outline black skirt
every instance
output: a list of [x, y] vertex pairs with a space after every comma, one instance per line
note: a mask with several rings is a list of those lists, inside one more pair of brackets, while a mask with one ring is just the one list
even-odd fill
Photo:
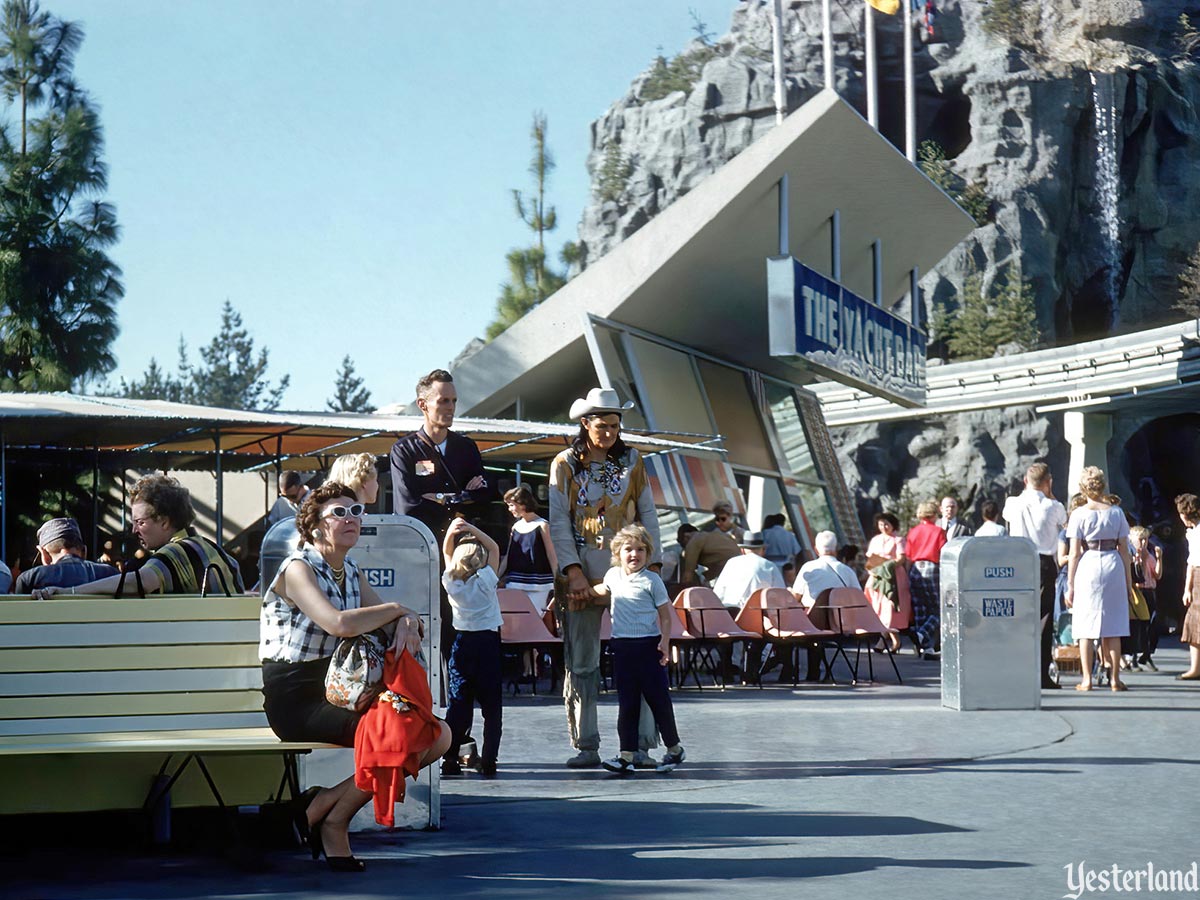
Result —
[[362, 714], [331, 705], [325, 698], [325, 677], [332, 658], [323, 658], [306, 662], [296, 663], [266, 660], [262, 661], [264, 708], [269, 725], [279, 738], [284, 741], [329, 743], [349, 747], [353, 747], [356, 728]]

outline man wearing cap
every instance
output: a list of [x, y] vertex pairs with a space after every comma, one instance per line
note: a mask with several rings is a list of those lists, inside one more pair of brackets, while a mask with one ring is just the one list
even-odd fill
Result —
[[[140, 478], [130, 493], [133, 531], [149, 555], [138, 571], [138, 582], [147, 594], [158, 591], [176, 594], [200, 594], [205, 586], [214, 592], [240, 594], [244, 589], [239, 567], [235, 559], [215, 542], [197, 535], [192, 527], [195, 516], [189, 493], [176, 479], [162, 474], [153, 474]], [[32, 590], [33, 596], [41, 600], [62, 593], [113, 593], [118, 589], [120, 575], [112, 575], [66, 589], [52, 585]]]
[[755, 591], [765, 588], [786, 588], [780, 568], [765, 558], [763, 534], [758, 531], [746, 531], [738, 544], [741, 554], [727, 561], [713, 586], [713, 590], [732, 614], [736, 615], [746, 601]]
[[13, 593], [27, 594], [36, 589], [52, 586], [73, 587], [99, 579], [119, 574], [117, 569], [109, 565], [87, 561], [86, 548], [77, 522], [71, 518], [55, 518], [47, 521], [39, 528], [37, 534], [39, 565], [24, 572], [18, 577]]
[[[622, 414], [633, 406], [632, 402], [622, 403], [614, 390], [596, 388], [572, 404], [569, 414], [581, 427], [570, 448], [556, 455], [549, 472], [550, 529], [559, 568], [556, 580], [556, 608], [560, 618], [564, 657], [564, 697], [571, 743], [578, 752], [566, 762], [570, 768], [600, 767], [597, 707], [600, 683], [600, 628], [604, 605], [592, 586], [600, 583], [612, 564], [610, 541], [620, 529], [635, 522], [644, 526], [652, 541], [649, 569], [661, 570], [661, 541], [656, 511], [646, 470], [638, 452], [624, 444], [620, 436]], [[653, 717], [643, 701], [639, 729], [639, 748], [633, 763], [640, 768], [652, 768], [656, 764], [647, 751], [658, 744]]]

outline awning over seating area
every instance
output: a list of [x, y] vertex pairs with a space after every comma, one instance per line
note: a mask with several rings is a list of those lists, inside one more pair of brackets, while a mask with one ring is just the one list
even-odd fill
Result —
[[[95, 450], [105, 456], [119, 455], [123, 467], [184, 468], [213, 468], [219, 451], [222, 468], [230, 471], [277, 465], [300, 470], [324, 467], [323, 457], [358, 452], [386, 455], [398, 436], [415, 430], [423, 423], [420, 416], [343, 413], [306, 413], [241, 411], [162, 401], [56, 394], [0, 393], [0, 439], [6, 449], [35, 448], [41, 450]], [[507, 420], [462, 418], [455, 421], [455, 431], [474, 439], [488, 462], [521, 462], [549, 459], [562, 450], [578, 432], [578, 425]], [[675, 451], [718, 458], [725, 452], [712, 446], [712, 435], [652, 435], [625, 431], [624, 440], [647, 455]]]

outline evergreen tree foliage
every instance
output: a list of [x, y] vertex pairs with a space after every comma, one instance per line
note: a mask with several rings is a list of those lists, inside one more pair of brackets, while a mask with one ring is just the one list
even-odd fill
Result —
[[610, 141], [605, 147], [605, 153], [598, 177], [598, 196], [601, 201], [621, 202], [625, 197], [628, 183], [633, 171], [633, 165], [622, 152], [619, 141]]
[[67, 390], [76, 382], [100, 376], [116, 367], [110, 347], [117, 334], [116, 305], [123, 295], [120, 270], [104, 252], [118, 240], [115, 208], [101, 198], [107, 186], [107, 168], [102, 159], [103, 133], [95, 107], [73, 78], [74, 57], [84, 38], [80, 27], [41, 10], [36, 0], [5, 0], [0, 28], [0, 89], [15, 120], [0, 128], [0, 390]]
[[1178, 275], [1179, 285], [1179, 292], [1173, 305], [1172, 310], [1193, 318], [1200, 317], [1200, 245], [1189, 256], [1183, 268]]
[[689, 92], [699, 78], [705, 64], [717, 56], [718, 52], [715, 47], [702, 44], [677, 55], [669, 60], [660, 52], [656, 58], [650, 74], [642, 85], [638, 95], [641, 101], [650, 101], [663, 98], [676, 91]]
[[369, 413], [375, 411], [370, 402], [370, 392], [363, 387], [364, 382], [362, 378], [358, 377], [351, 357], [348, 353], [343, 359], [336, 379], [334, 397], [327, 400], [327, 408], [334, 412], [350, 412]]
[[1182, 13], [1177, 20], [1177, 29], [1175, 37], [1175, 42], [1184, 58], [1195, 55], [1200, 48], [1200, 31], [1186, 13]]
[[[547, 120], [543, 113], [535, 111], [531, 131], [533, 154], [529, 169], [534, 178], [535, 188], [533, 197], [527, 200], [519, 190], [513, 190], [515, 210], [519, 218], [535, 235], [535, 246], [514, 249], [506, 255], [510, 279], [501, 286], [501, 294], [497, 301], [495, 316], [486, 328], [486, 338], [490, 342], [525, 314], [543, 301], [565, 283], [565, 276], [546, 265], [545, 234], [555, 229], [557, 224], [555, 208], [546, 204], [545, 194], [548, 177], [555, 165], [546, 141]], [[577, 245], [569, 243], [559, 255], [568, 266], [580, 256]]]
[[290, 380], [285, 374], [276, 386], [272, 386], [266, 375], [270, 355], [266, 348], [255, 351], [254, 341], [244, 326], [241, 316], [227, 299], [223, 305], [220, 331], [199, 352], [201, 361], [198, 366], [191, 364], [184, 339], [180, 338], [177, 374], [168, 376], [153, 357], [144, 375], [131, 383], [121, 380], [120, 392], [123, 396], [148, 399], [164, 399], [230, 409], [271, 411], [277, 409]]
[[952, 359], [965, 360], [991, 358], [1002, 346], [1023, 351], [1034, 350], [1041, 338], [1037, 323], [1035, 297], [1031, 285], [1009, 267], [998, 278], [991, 291], [984, 293], [982, 274], [973, 272], [965, 281], [957, 310], [935, 309], [933, 329], [939, 340], [945, 341]]
[[982, 26], [985, 32], [1014, 46], [1032, 50], [1036, 49], [1042, 10], [1041, 3], [1030, 0], [987, 0], [982, 11]]
[[942, 147], [936, 141], [925, 140], [918, 147], [918, 166], [925, 175], [957, 203], [980, 225], [986, 224], [991, 214], [991, 199], [982, 185], [977, 182], [967, 182], [954, 173]]

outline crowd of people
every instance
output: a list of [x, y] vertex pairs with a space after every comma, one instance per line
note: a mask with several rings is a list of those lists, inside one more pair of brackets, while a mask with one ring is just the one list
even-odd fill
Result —
[[[921, 502], [906, 533], [893, 513], [881, 512], [864, 555], [828, 530], [815, 534], [810, 559], [780, 513], [767, 515], [760, 531], [743, 529], [730, 502], [718, 502], [705, 529], [682, 523], [672, 553], [665, 554], [644, 460], [621, 438], [622, 415], [632, 407], [610, 389], [594, 388], [569, 408], [579, 434], [550, 464], [546, 491], [548, 519], [540, 516], [535, 491], [521, 484], [503, 495], [512, 522], [503, 552], [478, 515], [498, 496], [474, 442], [453, 431], [457, 397], [450, 373], [436, 369], [416, 385], [423, 426], [396, 441], [389, 458], [396, 511], [422, 521], [441, 543], [442, 646], [447, 673], [446, 721], [439, 721], [421, 697], [423, 623], [418, 611], [382, 599], [352, 559], [366, 509], [379, 498], [377, 459], [368, 453], [340, 456], [315, 488], [293, 472], [283, 473], [266, 523], [288, 539], [292, 552], [263, 580], [260, 631], [264, 708], [269, 725], [282, 739], [371, 748], [404, 778], [438, 761], [444, 776], [461, 775], [476, 705], [483, 716], [482, 749], [465, 762], [485, 778], [496, 777], [503, 726], [500, 587], [524, 590], [540, 610], [553, 610], [563, 643], [564, 696], [571, 768], [602, 767], [622, 777], [644, 768], [668, 773], [686, 759], [668, 688], [672, 598], [683, 588], [706, 584], [734, 615], [762, 588], [789, 588], [802, 599], [820, 628], [832, 589], [861, 586], [875, 602], [893, 602], [906, 590], [913, 601], [910, 635], [921, 659], [937, 659], [941, 648], [939, 558], [948, 541], [972, 535], [953, 496]], [[1098, 468], [1085, 468], [1078, 493], [1066, 507], [1054, 497], [1049, 467], [1040, 463], [1028, 468], [1020, 495], [981, 503], [978, 538], [1011, 535], [1032, 540], [1040, 556], [1041, 686], [1052, 689], [1052, 645], [1066, 617], [1080, 650], [1082, 675], [1076, 690], [1090, 691], [1101, 674], [1114, 692], [1127, 690], [1121, 669], [1154, 666], [1156, 591], [1162, 576], [1162, 545], [1147, 529], [1131, 525]], [[11, 589], [43, 599], [65, 594], [240, 593], [245, 588], [237, 559], [194, 529], [195, 513], [187, 490], [167, 475], [140, 478], [131, 492], [131, 521], [144, 558], [130, 573], [89, 559], [78, 524], [70, 518], [50, 518], [37, 532], [38, 565], [20, 574]], [[362, 767], [336, 786], [312, 788], [297, 800], [314, 848], [337, 871], [362, 871], [349, 845], [349, 821], [374, 796], [377, 813], [395, 793], [395, 779]], [[330, 701], [326, 681], [339, 642], [366, 636], [377, 641], [387, 660], [382, 695], [407, 724]], [[1178, 678], [1200, 681], [1200, 499], [1188, 493], [1176, 499], [1189, 550], [1181, 636], [1190, 648], [1190, 666]], [[603, 758], [597, 708], [601, 684], [601, 630], [605, 609], [611, 612], [611, 646], [619, 709], [616, 754]], [[819, 651], [808, 660], [808, 678], [820, 674]], [[535, 678], [537, 660], [525, 657], [525, 676]]]

